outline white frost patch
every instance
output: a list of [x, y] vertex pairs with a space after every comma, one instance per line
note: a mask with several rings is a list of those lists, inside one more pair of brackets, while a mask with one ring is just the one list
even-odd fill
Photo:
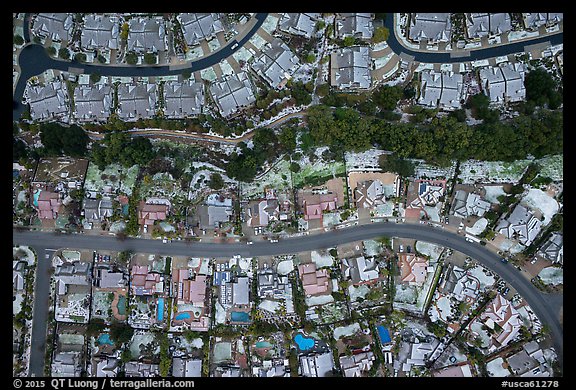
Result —
[[530, 189], [527, 194], [522, 200], [529, 208], [534, 209], [538, 209], [543, 214], [544, 218], [543, 225], [547, 225], [551, 220], [553, 216], [557, 213], [559, 209], [559, 205], [557, 201], [539, 189]]
[[286, 275], [294, 270], [294, 266], [293, 261], [292, 259], [288, 260], [285, 260], [278, 263], [277, 268], [277, 273], [280, 275]]
[[13, 300], [13, 315], [14, 315], [18, 314], [21, 310], [21, 305], [24, 300], [24, 298], [23, 294], [16, 294], [15, 296], [15, 300]]
[[511, 246], [508, 250], [511, 254], [516, 254], [522, 252], [526, 247], [520, 243], [515, 243], [515, 244]]
[[240, 339], [238, 339], [237, 342], [237, 352], [241, 354], [245, 354], [245, 350], [244, 348], [243, 341]]
[[440, 246], [427, 242], [421, 241], [417, 241], [415, 245], [415, 247], [418, 252], [428, 256], [430, 256], [431, 260], [437, 261], [439, 258], [444, 248]]
[[447, 317], [451, 315], [451, 303], [449, 298], [445, 296], [442, 296], [435, 301], [430, 307], [430, 317], [432, 321], [437, 321], [435, 320], [439, 319], [443, 321], [446, 322]]
[[194, 268], [198, 267], [201, 263], [201, 259], [199, 258], [191, 258], [188, 262], [188, 267], [193, 268]]
[[332, 266], [334, 262], [334, 258], [329, 254], [328, 253], [322, 254], [317, 251], [312, 251], [311, 254], [311, 260], [315, 263], [316, 263], [317, 268], [327, 267]]
[[464, 184], [479, 183], [517, 183], [521, 178], [525, 170], [532, 161], [530, 160], [517, 160], [513, 162], [491, 161], [483, 161], [470, 160], [463, 162], [460, 166], [461, 172], [458, 177], [462, 180]]
[[506, 238], [502, 235], [500, 235], [500, 242], [497, 246], [500, 250], [504, 251], [508, 251], [515, 243], [509, 239]]
[[373, 256], [379, 255], [382, 249], [382, 245], [378, 242], [374, 240], [366, 240], [363, 242], [364, 246], [364, 251], [365, 255], [370, 257]]
[[334, 339], [338, 340], [339, 339], [343, 336], [351, 336], [353, 335], [361, 330], [360, 326], [357, 322], [347, 326], [342, 327], [338, 327], [334, 329], [334, 333], [333, 335]]
[[140, 345], [144, 345], [142, 346], [148, 345], [153, 342], [154, 338], [154, 335], [150, 333], [146, 333], [144, 334], [135, 334], [133, 337], [129, 348], [132, 354], [132, 356], [140, 356], [141, 354], [140, 349]]
[[468, 269], [468, 273], [472, 276], [478, 279], [480, 284], [480, 290], [484, 290], [489, 287], [493, 286], [496, 280], [494, 276], [493, 272], [479, 265], [473, 268]]
[[562, 181], [563, 179], [564, 168], [563, 163], [563, 154], [558, 154], [560, 155], [555, 155], [546, 157], [539, 160], [538, 161], [542, 168], [538, 176], [549, 177], [555, 181]]
[[364, 298], [369, 291], [369, 287], [365, 285], [361, 285], [357, 287], [350, 285], [348, 288], [349, 295], [351, 303], [359, 299], [357, 298], [361, 298], [364, 299]]
[[279, 302], [270, 300], [263, 300], [258, 306], [258, 308], [264, 310], [274, 313], [278, 310], [279, 310], [280, 306], [281, 306]]
[[[34, 264], [35, 256], [31, 249], [27, 246], [20, 246], [18, 247], [13, 247], [13, 256], [14, 256], [18, 253], [19, 257], [21, 261], [26, 261], [30, 266]], [[21, 251], [19, 254], [18, 252]]]
[[499, 204], [498, 197], [501, 195], [507, 195], [503, 188], [503, 186], [484, 186], [486, 193], [484, 197], [484, 199], [492, 203], [496, 203]]
[[202, 259], [202, 262], [199, 270], [199, 274], [203, 275], [207, 275], [208, 274], [209, 264], [209, 259]]
[[545, 267], [538, 275], [544, 283], [549, 284], [558, 285], [563, 284], [563, 269], [556, 267]]
[[466, 227], [466, 232], [476, 236], [480, 234], [485, 230], [488, 225], [488, 220], [485, 218], [481, 218], [477, 221], [476, 221], [472, 227]]
[[511, 375], [507, 368], [503, 367], [504, 362], [503, 358], [499, 357], [493, 360], [492, 360], [486, 364], [486, 368], [490, 377], [504, 377], [509, 376]]
[[314, 296], [308, 297], [305, 299], [306, 303], [309, 307], [313, 306], [322, 305], [329, 303], [334, 302], [334, 299], [332, 295], [322, 295], [318, 296]]
[[216, 306], [215, 320], [217, 324], [223, 324], [225, 323], [226, 315], [226, 311], [219, 301], [217, 301], [215, 306]]
[[434, 207], [428, 206], [424, 206], [424, 209], [427, 213], [431, 220], [431, 221], [436, 222], [440, 222], [439, 212], [441, 205], [440, 203]]

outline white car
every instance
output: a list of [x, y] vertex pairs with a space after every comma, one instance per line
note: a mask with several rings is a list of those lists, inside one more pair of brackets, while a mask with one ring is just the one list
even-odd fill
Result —
[[165, 245], [168, 241], [167, 240], [167, 238], [163, 238], [163, 242]]
[[247, 245], [252, 245], [253, 243], [253, 241], [249, 241], [248, 240]]

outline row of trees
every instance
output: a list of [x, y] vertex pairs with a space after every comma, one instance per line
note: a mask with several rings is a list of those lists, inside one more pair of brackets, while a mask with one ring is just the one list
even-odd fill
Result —
[[40, 136], [43, 147], [38, 152], [40, 156], [55, 156], [66, 155], [74, 157], [82, 157], [86, 155], [87, 150], [87, 146], [89, 139], [83, 129], [76, 125], [64, 126], [58, 123], [52, 122], [50, 123], [43, 123], [39, 126]]
[[144, 165], [150, 162], [154, 157], [153, 147], [149, 139], [140, 137], [132, 139], [127, 133], [107, 133], [104, 138], [101, 144], [94, 144], [92, 148], [92, 161], [102, 170], [108, 165], [114, 163], [119, 163], [125, 167], [130, 167], [136, 164], [140, 165]]
[[540, 110], [531, 115], [522, 115], [507, 121], [486, 122], [475, 126], [470, 126], [451, 116], [433, 119], [428, 123], [416, 124], [389, 122], [378, 118], [362, 116], [354, 109], [345, 107], [331, 108], [320, 104], [310, 108], [307, 112], [308, 127], [315, 146], [328, 145], [334, 152], [353, 151], [364, 151], [374, 146], [394, 152], [401, 158], [417, 158], [442, 165], [446, 165], [453, 159], [461, 160], [472, 159], [495, 161], [496, 160], [509, 161], [524, 158], [529, 154], [539, 158], [549, 154], [561, 153], [563, 144], [563, 116], [561, 111]]

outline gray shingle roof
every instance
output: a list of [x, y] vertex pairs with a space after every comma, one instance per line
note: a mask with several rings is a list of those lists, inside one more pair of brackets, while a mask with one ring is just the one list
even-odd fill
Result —
[[33, 120], [42, 120], [58, 118], [63, 118], [67, 116], [69, 107], [68, 106], [68, 91], [65, 84], [60, 81], [54, 81], [44, 86], [40, 85], [32, 86], [28, 86], [25, 93], [27, 101], [30, 105], [30, 113]]
[[279, 30], [286, 32], [290, 34], [302, 36], [310, 38], [314, 32], [316, 23], [316, 19], [320, 17], [321, 13], [282, 13], [278, 26]]
[[81, 47], [88, 50], [99, 49], [118, 49], [118, 41], [120, 25], [118, 17], [115, 17], [100, 15], [89, 14], [84, 17], [84, 23], [81, 36]]
[[166, 35], [164, 23], [162, 19], [154, 18], [132, 18], [129, 23], [128, 46], [128, 51], [145, 52], [156, 52], [166, 50], [166, 42], [165, 44]]
[[80, 85], [75, 89], [74, 94], [75, 117], [80, 121], [107, 120], [111, 112], [112, 100], [112, 88], [107, 85], [98, 84], [93, 86], [85, 85]]
[[176, 17], [180, 21], [186, 43], [189, 45], [196, 45], [200, 40], [209, 38], [216, 35], [219, 32], [224, 30], [220, 17], [219, 13], [182, 13]]
[[372, 19], [372, 14], [368, 13], [341, 13], [336, 19], [336, 33], [339, 38], [343, 38], [351, 36], [366, 39], [372, 38], [374, 30]]
[[157, 89], [156, 84], [149, 84], [120, 84], [118, 87], [118, 116], [123, 120], [135, 120], [139, 118], [149, 118], [155, 115], [156, 111], [155, 107], [157, 102]]
[[524, 20], [526, 28], [534, 29], [547, 24], [551, 25], [557, 23], [563, 19], [563, 13], [525, 13]]
[[222, 116], [226, 117], [238, 111], [241, 107], [245, 107], [256, 101], [249, 78], [245, 72], [241, 72], [236, 74], [224, 77], [222, 81], [215, 82], [210, 85], [210, 93], [219, 109]]
[[181, 118], [201, 114], [204, 101], [204, 91], [203, 84], [199, 82], [194, 82], [189, 80], [182, 83], [176, 82], [168, 82], [164, 84], [165, 112], [166, 116], [170, 118]]
[[72, 13], [39, 13], [33, 23], [32, 30], [35, 35], [46, 38], [50, 37], [55, 41], [70, 40], [70, 35], [72, 31], [73, 23]]
[[412, 15], [410, 28], [409, 29], [409, 35], [410, 39], [417, 42], [422, 41], [428, 41], [431, 43], [442, 41], [446, 42], [450, 41], [451, 31], [450, 13], [417, 13]]
[[371, 62], [369, 54], [369, 48], [364, 46], [356, 46], [349, 48], [343, 48], [336, 52], [331, 54], [331, 85], [341, 89], [352, 88], [370, 88], [371, 84], [371, 73], [370, 75]]
[[274, 88], [279, 87], [282, 82], [287, 79], [287, 75], [291, 76], [300, 65], [298, 58], [281, 39], [276, 38], [270, 43], [265, 45], [261, 55], [256, 59], [252, 65], [252, 68]]

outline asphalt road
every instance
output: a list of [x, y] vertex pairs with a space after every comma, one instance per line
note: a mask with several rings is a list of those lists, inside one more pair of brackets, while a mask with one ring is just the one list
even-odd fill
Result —
[[[500, 257], [479, 244], [468, 242], [462, 237], [438, 228], [422, 225], [383, 223], [375, 223], [368, 225], [361, 225], [325, 233], [281, 240], [277, 243], [263, 242], [255, 242], [252, 246], [245, 243], [232, 243], [222, 244], [180, 241], [164, 244], [159, 240], [150, 240], [129, 238], [122, 241], [110, 236], [72, 235], [37, 232], [13, 232], [13, 244], [34, 246], [40, 253], [42, 248], [50, 248], [54, 249], [62, 247], [84, 249], [120, 251], [125, 250], [136, 252], [178, 256], [227, 257], [239, 254], [244, 257], [279, 255], [332, 247], [344, 243], [383, 236], [409, 238], [435, 243], [463, 253], [478, 261], [499, 275], [506, 281], [524, 298], [541, 321], [549, 326], [552, 338], [561, 363], [563, 362], [563, 330], [559, 317], [563, 300], [562, 296], [545, 294], [538, 290], [511, 264], [502, 263]], [[37, 317], [35, 308], [35, 320], [46, 323], [47, 317]], [[33, 332], [33, 343], [41, 343], [42, 339], [34, 338]], [[45, 289], [40, 296], [49, 294]]]
[[442, 53], [430, 51], [426, 52], [412, 50], [402, 45], [399, 41], [395, 34], [394, 21], [394, 13], [387, 13], [384, 25], [389, 29], [390, 33], [387, 43], [393, 52], [398, 55], [404, 54], [406, 56], [414, 57], [413, 61], [428, 63], [456, 63], [480, 60], [524, 52], [526, 51], [525, 47], [550, 41], [550, 45], [556, 45], [563, 42], [563, 32], [538, 38], [528, 39], [528, 40], [492, 46], [487, 48], [474, 50], [470, 50], [468, 55], [454, 56], [450, 53]]
[[[50, 57], [43, 45], [29, 43], [21, 50], [18, 60], [21, 72], [13, 97], [14, 102], [13, 111], [13, 120], [18, 120], [25, 107], [21, 102], [27, 79], [40, 74], [49, 69], [54, 69], [67, 72], [72, 68], [76, 68], [73, 72], [87, 74], [97, 73], [103, 76], [132, 77], [142, 77], [176, 75], [189, 71], [193, 72], [207, 68], [220, 62], [238, 50], [251, 38], [262, 25], [269, 13], [257, 13], [254, 17], [257, 21], [252, 28], [239, 39], [231, 39], [227, 45], [212, 54], [190, 62], [190, 67], [174, 69], [170, 69], [170, 65], [161, 65], [155, 66], [145, 65], [137, 66], [125, 64], [117, 65], [107, 65], [82, 63], [75, 60], [67, 61]], [[28, 13], [25, 18], [24, 30], [27, 31], [28, 20]]]

